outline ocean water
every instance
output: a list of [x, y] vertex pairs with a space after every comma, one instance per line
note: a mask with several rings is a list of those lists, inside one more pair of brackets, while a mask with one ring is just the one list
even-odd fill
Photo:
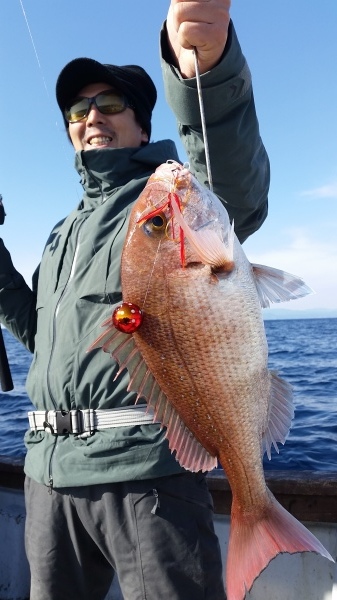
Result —
[[[269, 367], [275, 370], [293, 386], [294, 394], [295, 417], [287, 441], [278, 454], [273, 450], [271, 461], [264, 459], [265, 470], [307, 470], [336, 472], [337, 468], [337, 319], [265, 320], [265, 325], [269, 348]], [[25, 450], [23, 436], [27, 426], [27, 412], [32, 406], [25, 392], [25, 379], [32, 357], [7, 331], [3, 329], [4, 338], [14, 383], [14, 391], [5, 393], [0, 391], [0, 455], [13, 456], [24, 456]]]

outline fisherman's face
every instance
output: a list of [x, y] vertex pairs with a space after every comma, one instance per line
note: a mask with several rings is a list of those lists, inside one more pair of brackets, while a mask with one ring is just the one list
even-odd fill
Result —
[[[115, 114], [106, 115], [101, 113], [93, 103], [88, 116], [84, 119], [75, 123], [69, 123], [69, 136], [76, 151], [81, 150], [88, 150], [100, 148], [111, 148], [138, 147], [144, 142], [148, 142], [148, 135], [137, 121], [134, 112], [131, 108], [127, 108], [122, 112]], [[80, 90], [78, 96], [85, 97], [93, 97], [98, 94], [112, 88], [108, 84], [100, 83], [94, 83], [86, 86]]]

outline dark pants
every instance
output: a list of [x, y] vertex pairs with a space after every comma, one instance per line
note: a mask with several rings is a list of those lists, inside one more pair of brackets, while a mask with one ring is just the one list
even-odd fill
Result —
[[104, 600], [116, 571], [125, 600], [225, 600], [219, 543], [214, 532], [212, 502], [204, 476], [189, 473], [158, 479], [58, 489], [49, 494], [48, 488], [27, 478], [25, 486], [27, 517], [26, 526], [26, 549], [31, 571], [31, 600]]

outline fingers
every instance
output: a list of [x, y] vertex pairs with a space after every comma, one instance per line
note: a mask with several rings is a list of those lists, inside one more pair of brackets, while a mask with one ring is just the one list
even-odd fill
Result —
[[187, 49], [193, 47], [210, 46], [222, 43], [227, 36], [227, 31], [230, 17], [229, 16], [230, 0], [172, 0], [173, 23], [181, 46]]
[[198, 53], [199, 67], [201, 72], [211, 69], [219, 60], [226, 44], [230, 17], [229, 12], [231, 0], [171, 0], [167, 21], [167, 30], [172, 51], [183, 76], [192, 78], [195, 74], [194, 67], [194, 61], [191, 50], [195, 47]]

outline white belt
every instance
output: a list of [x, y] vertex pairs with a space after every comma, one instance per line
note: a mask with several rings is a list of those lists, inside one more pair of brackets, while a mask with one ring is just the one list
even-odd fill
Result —
[[95, 430], [107, 429], [113, 427], [117, 427], [150, 424], [155, 423], [153, 411], [149, 410], [146, 405], [133, 405], [125, 407], [121, 407], [117, 409], [97, 410], [90, 409], [63, 411], [65, 410], [37, 411], [28, 411], [29, 425], [32, 431], [48, 431], [53, 434], [60, 434], [71, 433], [76, 434], [91, 433]]

